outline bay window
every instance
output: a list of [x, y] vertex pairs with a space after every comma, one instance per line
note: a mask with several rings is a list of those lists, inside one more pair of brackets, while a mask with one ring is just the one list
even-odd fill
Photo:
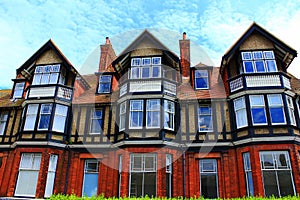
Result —
[[131, 65], [130, 78], [133, 79], [140, 79], [157, 78], [161, 77], [161, 57], [148, 57], [144, 58], [132, 58], [131, 61]]
[[60, 64], [56, 64], [54, 65], [36, 66], [36, 68], [34, 74], [32, 85], [54, 84], [61, 83], [59, 84], [64, 84], [65, 80], [64, 75], [65, 77], [65, 73], [61, 68]]
[[262, 95], [251, 95], [249, 96], [250, 100], [250, 104], [251, 110], [252, 121], [253, 125], [266, 125], [267, 123], [267, 121], [265, 109], [264, 96]]
[[295, 195], [295, 188], [293, 180], [292, 170], [291, 168], [289, 155], [287, 151], [264, 151], [260, 152], [260, 156], [262, 175], [265, 196], [274, 196], [278, 197], [291, 195]]
[[[64, 132], [65, 130], [65, 126], [67, 118], [68, 111], [68, 107], [64, 105], [58, 104], [30, 104], [27, 106], [27, 110], [25, 116], [25, 120], [23, 130], [26, 131], [35, 130], [36, 125], [38, 131], [42, 131], [46, 130], [47, 131], [51, 129], [51, 130], [59, 132]], [[50, 126], [50, 124], [52, 121], [54, 125]], [[55, 105], [55, 109], [53, 109], [54, 107]]]
[[257, 73], [273, 72], [277, 72], [277, 67], [275, 59], [274, 52], [270, 50], [266, 50], [268, 51], [251, 51], [241, 52], [242, 60], [242, 64], [244, 73], [252, 73], [259, 72]]
[[245, 97], [242, 97], [238, 98], [233, 101], [234, 103], [234, 109], [235, 113], [236, 123], [237, 128], [239, 128], [244, 127], [248, 125], [247, 114], [245, 101]]

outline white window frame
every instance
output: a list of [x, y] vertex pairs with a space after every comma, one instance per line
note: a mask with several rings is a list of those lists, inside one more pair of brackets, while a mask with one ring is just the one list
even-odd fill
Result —
[[[212, 106], [210, 105], [199, 105], [198, 112], [198, 131], [201, 132], [213, 132], [213, 115]], [[210, 117], [210, 127], [206, 128], [205, 130], [201, 129], [202, 124], [207, 125], [201, 122], [201, 117]], [[201, 113], [201, 108], [207, 108], [209, 109], [209, 113]]]
[[15, 194], [13, 195], [18, 196], [35, 197], [36, 193], [36, 189], [38, 182], [38, 178], [39, 174], [42, 155], [41, 153], [22, 153], [21, 156], [20, 164], [19, 168], [19, 172], [16, 185]]
[[52, 84], [56, 84], [60, 81], [59, 77], [61, 73], [60, 70], [61, 67], [60, 64], [54, 64], [56, 65], [52, 65], [36, 66], [36, 67], [33, 79], [32, 85], [39, 85]]
[[[84, 165], [84, 174], [82, 188], [82, 196], [85, 196], [86, 195], [84, 191], [84, 189], [86, 184], [85, 180], [86, 182], [86, 174], [97, 174], [97, 188], [96, 193], [92, 194], [93, 195], [97, 195], [98, 191], [98, 184], [99, 168], [99, 164], [98, 160], [94, 159], [86, 159]], [[90, 170], [88, 167], [89, 163], [96, 164], [96, 168], [94, 170]]]
[[[24, 126], [23, 130], [34, 130], [35, 128], [36, 120], [38, 113], [39, 104], [29, 104], [27, 107], [26, 115], [25, 120]], [[32, 125], [33, 123], [33, 127], [27, 127], [30, 126], [26, 124], [30, 124]]]
[[[219, 196], [218, 178], [218, 171], [217, 160], [215, 159], [200, 159], [199, 164], [200, 162], [200, 190], [201, 194], [199, 195], [203, 196], [201, 188], [202, 187], [201, 184], [201, 176], [205, 174], [211, 174], [216, 176], [216, 185], [217, 197], [214, 198], [218, 198]], [[205, 161], [207, 164], [207, 162], [211, 162], [212, 165], [213, 163], [213, 169], [210, 169], [206, 170], [204, 166]], [[211, 198], [209, 197], [204, 197], [207, 198]]]
[[24, 90], [25, 84], [25, 82], [17, 82], [19, 83], [15, 83], [14, 91], [13, 96], [14, 99], [21, 98], [23, 97]]
[[47, 177], [45, 191], [44, 197], [48, 198], [49, 197], [53, 194], [54, 185], [55, 181], [56, 170], [57, 166], [58, 156], [59, 155], [51, 154], [49, 159], [49, 163]]
[[123, 101], [120, 105], [120, 112], [119, 127], [119, 131], [121, 131], [125, 130], [126, 124], [126, 100], [124, 103]]
[[[160, 115], [161, 111], [160, 99], [147, 99], [146, 104], [146, 128], [150, 129], [151, 128], [160, 128], [160, 121], [161, 123]], [[156, 120], [158, 120], [158, 124], [157, 125], [153, 124], [153, 118], [155, 118], [155, 115], [153, 115], [154, 113], [158, 114], [159, 118]], [[149, 118], [151, 119], [150, 123], [148, 123]], [[152, 103], [156, 103], [152, 105], [151, 105]], [[150, 117], [149, 115], [150, 113]]]
[[172, 101], [168, 100], [164, 100], [164, 129], [173, 130], [174, 130], [175, 126], [175, 103]]
[[[265, 188], [264, 178], [263, 173], [269, 171], [275, 171], [277, 190], [278, 188], [279, 197], [281, 196], [280, 183], [278, 179], [278, 172], [282, 171], [282, 170], [291, 172], [290, 173], [291, 183], [293, 188], [294, 196], [296, 193], [294, 179], [292, 171], [292, 169], [290, 161], [290, 157], [288, 151], [260, 151], [260, 159], [262, 174], [262, 179], [264, 190], [265, 194], [266, 193]], [[265, 155], [271, 158], [273, 165], [267, 166], [269, 165], [265, 165]], [[284, 155], [286, 164], [284, 167], [284, 165], [280, 165], [278, 164], [282, 164], [280, 160], [280, 155]]]
[[4, 131], [5, 132], [8, 120], [8, 118], [9, 112], [7, 111], [1, 111], [0, 114], [0, 135], [4, 135]]
[[[155, 186], [155, 190], [157, 194], [157, 154], [149, 153], [133, 153], [131, 154], [130, 155], [130, 168], [129, 193], [129, 197], [134, 196], [136, 195], [134, 194], [132, 194], [132, 177], [133, 173], [141, 173], [143, 176], [144, 177], [147, 172], [148, 173], [155, 173], [156, 178], [155, 182], [156, 182]], [[144, 193], [144, 189], [145, 185], [144, 182], [144, 178], [143, 178], [142, 191], [141, 190], [142, 196], [146, 195]], [[149, 159], [152, 159], [152, 167], [147, 166], [147, 162], [148, 164], [150, 163], [146, 161]], [[136, 159], [134, 158], [140, 158], [137, 160], [141, 163], [135, 163]]]
[[[267, 125], [268, 123], [266, 112], [265, 106], [264, 97], [263, 95], [250, 95], [249, 98], [250, 104], [250, 108], [252, 119], [252, 124], [255, 125]], [[265, 123], [255, 123], [254, 120], [254, 115], [252, 111], [252, 109], [254, 109], [257, 108], [263, 109], [265, 118]], [[255, 102], [255, 99], [258, 99], [258, 97], [260, 102]]]
[[287, 95], [286, 101], [287, 99], [288, 110], [289, 112], [290, 124], [296, 126], [295, 112], [294, 108], [293, 101], [292, 97], [288, 96]]
[[55, 131], [59, 132], [63, 132], [65, 131], [66, 117], [67, 119], [68, 110], [68, 106], [63, 105], [59, 104], [56, 104], [55, 112], [53, 122], [52, 130]]
[[[246, 109], [245, 98], [244, 96], [233, 100], [234, 106], [235, 116], [236, 120], [236, 124], [237, 128], [240, 128], [248, 126], [247, 110]], [[243, 115], [244, 119], [246, 120], [244, 124], [241, 124], [240, 118], [238, 117], [238, 113], [242, 113], [240, 114]], [[238, 104], [240, 101], [242, 105], [239, 107], [238, 108]]]
[[[253, 196], [254, 196], [254, 191], [253, 178], [251, 166], [250, 153], [248, 152], [246, 152], [242, 154], [243, 158], [244, 169], [245, 177], [246, 187], [247, 195], [248, 197]], [[251, 183], [250, 181], [251, 179]]]
[[[143, 126], [143, 109], [144, 107], [143, 102], [145, 101], [141, 100], [130, 100], [130, 105], [129, 122], [129, 128], [132, 129], [141, 129]], [[138, 117], [138, 122], [141, 122], [141, 125], [134, 125], [133, 123], [132, 116], [134, 112], [142, 113], [141, 119], [139, 118]], [[140, 108], [136, 109], [133, 108], [133, 104], [139, 102], [141, 104]]]
[[[160, 78], [161, 76], [161, 57], [145, 57], [143, 58], [132, 58], [131, 61], [130, 79], [143, 79], [156, 78]], [[159, 73], [158, 73], [155, 77], [153, 71], [157, 68]], [[149, 73], [147, 76], [144, 74], [144, 70], [147, 69], [148, 69]]]
[[[284, 108], [282, 97], [280, 94], [269, 94], [271, 95], [267, 95], [269, 108], [269, 111], [271, 123], [273, 125], [286, 124], [286, 118]], [[273, 123], [272, 120], [271, 108], [281, 108], [283, 113], [283, 118], [284, 122], [276, 123], [277, 122]], [[276, 96], [280, 98], [278, 99], [282, 102], [278, 104], [274, 104], [270, 101], [270, 97], [274, 97]]]
[[[277, 72], [278, 70], [275, 58], [274, 53], [272, 50], [268, 50], [264, 51], [249, 51], [241, 52], [243, 67], [243, 72], [246, 73], [260, 73]], [[252, 62], [253, 72], [246, 72], [245, 63], [247, 63], [248, 62]], [[264, 71], [258, 71], [257, 66], [258, 62], [262, 62], [264, 69]], [[269, 68], [269, 65], [272, 63], [275, 69]]]
[[[103, 127], [103, 117], [104, 113], [102, 108], [94, 108], [91, 110], [90, 125], [90, 129], [89, 134], [93, 135], [97, 135], [101, 134], [103, 130], [102, 131]], [[98, 120], [101, 120], [101, 124], [99, 124], [100, 128], [99, 132], [94, 132], [93, 129], [93, 125], [94, 123], [98, 123]], [[97, 112], [101, 112], [101, 116], [100, 117], [96, 115], [93, 115]]]
[[[110, 93], [111, 93], [111, 87], [112, 79], [112, 75], [100, 75], [99, 77], [98, 92], [99, 94]], [[109, 85], [108, 90], [105, 90], [101, 91], [101, 85]], [[104, 80], [107, 78], [109, 80]]]
[[[195, 89], [209, 89], [209, 75], [208, 70], [195, 70]], [[207, 83], [207, 87], [198, 87], [197, 84], [197, 79], [204, 79], [205, 82], [205, 79]], [[198, 73], [199, 71], [199, 77], [198, 75], [197, 71]]]
[[[49, 128], [51, 121], [51, 117], [53, 106], [53, 104], [49, 103], [51, 104], [41, 104], [40, 107], [39, 120], [37, 128], [37, 130], [49, 130]], [[49, 122], [47, 127], [45, 128], [40, 128], [40, 126], [42, 122], [41, 120], [43, 116], [47, 116], [45, 115], [49, 116]], [[46, 112], [44, 113], [43, 107], [46, 107], [44, 106], [49, 106], [49, 112]]]

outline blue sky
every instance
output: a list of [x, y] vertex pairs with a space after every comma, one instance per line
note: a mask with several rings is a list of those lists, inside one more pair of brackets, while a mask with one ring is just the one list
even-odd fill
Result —
[[[47, 41], [51, 38], [58, 46], [75, 67], [80, 70], [83, 66], [87, 64], [86, 60], [99, 46], [105, 42], [105, 37], [109, 36], [117, 53], [129, 44], [131, 40], [120, 40], [120, 35], [133, 31], [138, 32], [146, 28], [152, 28], [162, 30], [169, 30], [181, 39], [182, 32], [186, 32], [189, 39], [200, 46], [207, 54], [215, 66], [219, 66], [222, 56], [230, 47], [245, 31], [254, 21], [300, 53], [300, 1], [290, 0], [267, 0], [263, 1], [257, 0], [248, 1], [242, 0], [192, 0], [188, 1], [180, 0], [135, 0], [111, 0], [107, 1], [99, 0], [80, 1], [76, 0], [55, 1], [39, 0], [18, 0], [14, 1], [6, 0], [0, 0], [0, 66], [1, 70], [0, 79], [0, 88], [9, 88], [13, 85], [11, 79], [15, 77], [15, 70], [21, 65]], [[300, 79], [300, 58], [296, 58], [288, 70]], [[96, 70], [98, 66], [90, 63], [88, 65]]]

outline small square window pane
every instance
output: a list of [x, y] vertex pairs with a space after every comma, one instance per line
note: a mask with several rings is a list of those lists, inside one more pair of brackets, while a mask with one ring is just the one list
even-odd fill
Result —
[[285, 117], [284, 112], [282, 107], [277, 107], [273, 108], [270, 108], [271, 119], [272, 123], [285, 123]]
[[266, 70], [265, 69], [265, 65], [263, 60], [257, 60], [259, 61], [254, 61], [256, 70], [258, 72], [265, 72]]
[[151, 65], [151, 58], [142, 58], [142, 64], [143, 66], [147, 65]]
[[161, 63], [161, 57], [153, 57], [152, 60], [152, 65], [160, 65]]
[[50, 74], [46, 73], [48, 74], [43, 74], [41, 80], [41, 84], [48, 84], [49, 82]]
[[141, 100], [134, 100], [130, 101], [131, 110], [138, 110], [139, 111], [143, 109], [143, 101]]
[[245, 73], [253, 73], [254, 72], [254, 68], [253, 63], [252, 61], [243, 61], [243, 65], [244, 67]]
[[216, 172], [216, 164], [215, 160], [212, 160], [209, 159], [205, 160], [201, 160], [201, 169], [202, 167], [201, 171], [204, 172]]
[[273, 51], [264, 51], [263, 54], [264, 54], [264, 58], [267, 59], [274, 59], [275, 58], [274, 55]]
[[251, 52], [244, 52], [240, 53], [242, 54], [242, 60], [252, 60], [252, 56]]
[[253, 54], [253, 59], [256, 60], [263, 59], [263, 56], [262, 51], [254, 51]]
[[277, 105], [283, 105], [281, 97], [279, 94], [274, 94], [276, 95], [268, 95], [268, 101], [270, 106]]
[[264, 166], [264, 169], [271, 168], [275, 168], [275, 165], [272, 154], [270, 153], [263, 153], [262, 155], [262, 159], [263, 165], [261, 166]]
[[251, 94], [250, 99], [251, 106], [256, 106], [261, 105], [259, 106], [264, 105], [264, 97], [261, 95], [252, 95]]
[[265, 110], [264, 107], [259, 107], [257, 108], [251, 108], [251, 112], [253, 120], [253, 124], [265, 124], [267, 123]]
[[139, 58], [132, 58], [131, 65], [132, 66], [140, 66], [141, 62], [141, 59]]
[[153, 66], [152, 69], [152, 77], [156, 78], [162, 76], [159, 74], [161, 74], [160, 70], [160, 66]]

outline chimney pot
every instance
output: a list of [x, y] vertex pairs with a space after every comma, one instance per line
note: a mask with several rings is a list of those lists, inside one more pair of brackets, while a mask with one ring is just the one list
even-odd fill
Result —
[[186, 40], [186, 32], [183, 32], [183, 40]]
[[110, 40], [109, 37], [106, 37], [106, 44], [110, 44]]

